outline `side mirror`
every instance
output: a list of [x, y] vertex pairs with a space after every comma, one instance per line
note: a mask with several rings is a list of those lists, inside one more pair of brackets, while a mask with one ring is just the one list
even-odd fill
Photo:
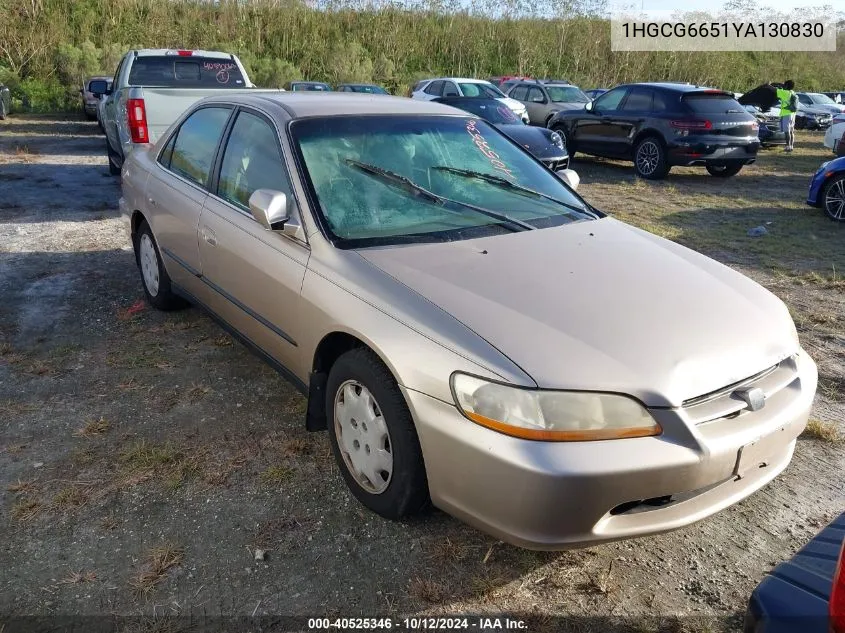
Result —
[[588, 102], [584, 105], [584, 109], [589, 112], [592, 112], [593, 110], [593, 102], [591, 101], [589, 102]]
[[580, 178], [575, 170], [569, 169], [563, 169], [555, 172], [557, 176], [567, 184], [571, 189], [576, 190], [580, 182]]
[[298, 222], [289, 215], [287, 209], [287, 195], [281, 192], [269, 189], [258, 189], [249, 197], [249, 209], [255, 220], [267, 230], [280, 232], [291, 237], [295, 237], [301, 228]]
[[96, 97], [100, 97], [109, 93], [108, 83], [104, 80], [95, 80], [90, 82], [89, 87], [89, 91], [95, 95]]

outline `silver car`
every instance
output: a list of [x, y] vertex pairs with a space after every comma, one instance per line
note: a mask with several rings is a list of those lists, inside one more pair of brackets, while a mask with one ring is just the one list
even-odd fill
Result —
[[801, 348], [789, 313], [781, 300], [746, 277], [689, 249], [602, 215], [516, 143], [476, 116], [428, 101], [338, 94], [234, 92], [195, 103], [154, 145], [135, 150], [124, 165], [121, 202], [149, 303], [164, 310], [200, 304], [302, 391], [308, 399], [305, 427], [326, 430], [347, 486], [362, 503], [385, 518], [406, 517], [432, 504], [503, 540], [529, 548], [560, 549], [649, 534], [681, 527], [733, 504], [766, 484], [787, 466], [808, 417], [818, 380], [814, 362]]

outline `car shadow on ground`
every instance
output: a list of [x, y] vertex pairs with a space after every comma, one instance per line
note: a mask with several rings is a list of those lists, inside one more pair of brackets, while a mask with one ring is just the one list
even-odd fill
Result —
[[44, 136], [49, 137], [66, 136], [105, 137], [95, 121], [79, 120], [63, 120], [47, 119], [43, 120], [36, 118], [18, 119], [14, 115], [8, 119], [0, 122], [0, 133], [11, 136]]

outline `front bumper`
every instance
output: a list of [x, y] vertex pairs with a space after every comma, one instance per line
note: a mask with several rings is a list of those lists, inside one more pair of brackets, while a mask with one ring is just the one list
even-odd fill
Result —
[[664, 429], [663, 436], [617, 440], [556, 443], [524, 440], [507, 436], [474, 424], [459, 413], [455, 406], [414, 391], [405, 390], [421, 443], [432, 501], [437, 507], [506, 542], [532, 549], [557, 550], [584, 546], [667, 531], [695, 522], [738, 502], [769, 482], [789, 464], [797, 437], [805, 428], [816, 387], [817, 373], [814, 362], [802, 352], [798, 358], [795, 380], [772, 396], [761, 411], [694, 425], [685, 409], [664, 409], [651, 411]]

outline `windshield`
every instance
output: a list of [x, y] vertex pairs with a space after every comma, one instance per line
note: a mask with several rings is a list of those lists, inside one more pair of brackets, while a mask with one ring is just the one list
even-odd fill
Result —
[[466, 97], [485, 97], [494, 99], [506, 96], [497, 88], [491, 84], [479, 83], [458, 83], [462, 94]]
[[331, 91], [331, 87], [329, 85], [321, 83], [296, 83], [292, 84], [292, 91]]
[[166, 56], [137, 56], [132, 63], [128, 83], [135, 86], [154, 87], [206, 88], [245, 88], [245, 81], [237, 64], [231, 59], [211, 57], [164, 55]]
[[523, 121], [508, 107], [499, 101], [490, 99], [476, 99], [468, 98], [451, 101], [446, 100], [444, 103], [476, 115], [493, 124], [523, 124]]
[[567, 86], [563, 87], [559, 86], [546, 86], [551, 102], [563, 102], [586, 103], [591, 99], [578, 88], [574, 86]]
[[831, 104], [836, 105], [835, 101], [829, 97], [823, 94], [817, 93], [811, 93], [807, 96], [809, 96], [812, 102], [818, 104], [824, 104], [828, 105]]
[[481, 119], [458, 116], [369, 116], [316, 117], [295, 121], [290, 128], [323, 223], [340, 248], [432, 241], [451, 241], [565, 224], [594, 217], [578, 196], [528, 154]]
[[364, 93], [375, 94], [387, 94], [386, 90], [378, 86], [372, 85], [350, 85], [349, 88], [352, 92]]

